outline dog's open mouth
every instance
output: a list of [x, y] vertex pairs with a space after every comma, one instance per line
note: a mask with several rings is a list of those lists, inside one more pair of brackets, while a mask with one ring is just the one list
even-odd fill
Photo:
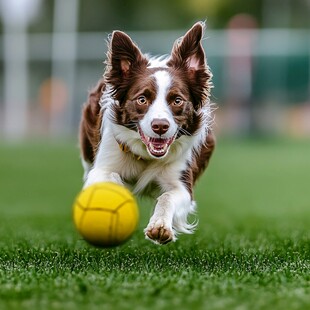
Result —
[[143, 133], [143, 131], [139, 127], [139, 131], [141, 138], [142, 142], [146, 145], [147, 149], [150, 154], [151, 155], [158, 158], [165, 156], [167, 153], [171, 144], [174, 142], [175, 138], [175, 136], [174, 136], [170, 138], [161, 138], [149, 137]]

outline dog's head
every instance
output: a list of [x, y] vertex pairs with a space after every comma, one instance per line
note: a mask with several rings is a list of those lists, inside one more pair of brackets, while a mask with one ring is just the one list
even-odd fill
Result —
[[204, 106], [208, 104], [211, 85], [211, 73], [205, 61], [205, 54], [201, 43], [204, 27], [204, 23], [196, 23], [185, 35], [175, 43], [170, 56], [165, 58], [149, 58], [142, 53], [127, 34], [119, 31], [113, 32], [109, 43], [107, 70], [105, 75], [106, 81], [112, 88], [112, 96], [117, 101], [113, 107], [115, 123], [138, 133], [150, 156], [154, 158], [163, 158], [168, 154], [170, 146], [177, 139], [184, 135], [191, 136], [195, 134], [203, 124], [204, 118], [202, 111]]

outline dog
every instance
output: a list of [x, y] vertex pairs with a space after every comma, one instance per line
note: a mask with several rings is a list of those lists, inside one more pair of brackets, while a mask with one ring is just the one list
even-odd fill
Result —
[[192, 234], [198, 222], [188, 224], [188, 216], [195, 212], [196, 204], [193, 198], [193, 187], [198, 178], [207, 167], [215, 145], [215, 140], [212, 129], [213, 109], [210, 100], [210, 93], [212, 86], [212, 74], [206, 60], [202, 42], [205, 26], [204, 22], [197, 22], [184, 36], [176, 41], [169, 56], [153, 57], [142, 53], [138, 47], [126, 33], [119, 31], [114, 31], [109, 38], [105, 73], [96, 86], [89, 94], [88, 100], [83, 107], [80, 129], [80, 147], [84, 173], [85, 187], [97, 182], [114, 182], [126, 186], [136, 194], [143, 194], [157, 198], [154, 211], [144, 232], [146, 238], [157, 244], [164, 244], [177, 239], [178, 234], [183, 233]]

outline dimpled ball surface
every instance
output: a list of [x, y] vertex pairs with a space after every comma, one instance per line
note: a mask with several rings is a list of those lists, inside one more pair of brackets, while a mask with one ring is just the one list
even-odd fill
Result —
[[75, 226], [83, 238], [92, 245], [102, 247], [108, 247], [120, 245], [130, 238], [137, 226], [139, 217], [138, 209], [136, 201], [134, 197], [129, 190], [122, 186], [114, 183], [105, 182], [94, 184], [82, 190], [77, 197], [73, 206], [73, 217]]

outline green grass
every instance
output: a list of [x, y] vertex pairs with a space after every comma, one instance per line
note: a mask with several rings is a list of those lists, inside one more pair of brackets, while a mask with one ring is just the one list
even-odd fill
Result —
[[158, 247], [143, 239], [142, 229], [146, 226], [152, 205], [150, 201], [144, 200], [140, 201], [141, 218], [139, 228], [131, 240], [121, 247], [110, 249], [96, 249], [86, 244], [75, 231], [71, 217], [71, 203], [82, 185], [78, 149], [72, 144], [33, 144], [14, 146], [0, 143], [0, 309], [172, 309], [281, 309], [310, 309], [310, 303], [310, 192], [310, 143], [289, 141], [220, 141], [208, 170], [197, 186], [195, 194], [198, 205], [199, 228], [194, 235], [181, 236], [176, 243]]

